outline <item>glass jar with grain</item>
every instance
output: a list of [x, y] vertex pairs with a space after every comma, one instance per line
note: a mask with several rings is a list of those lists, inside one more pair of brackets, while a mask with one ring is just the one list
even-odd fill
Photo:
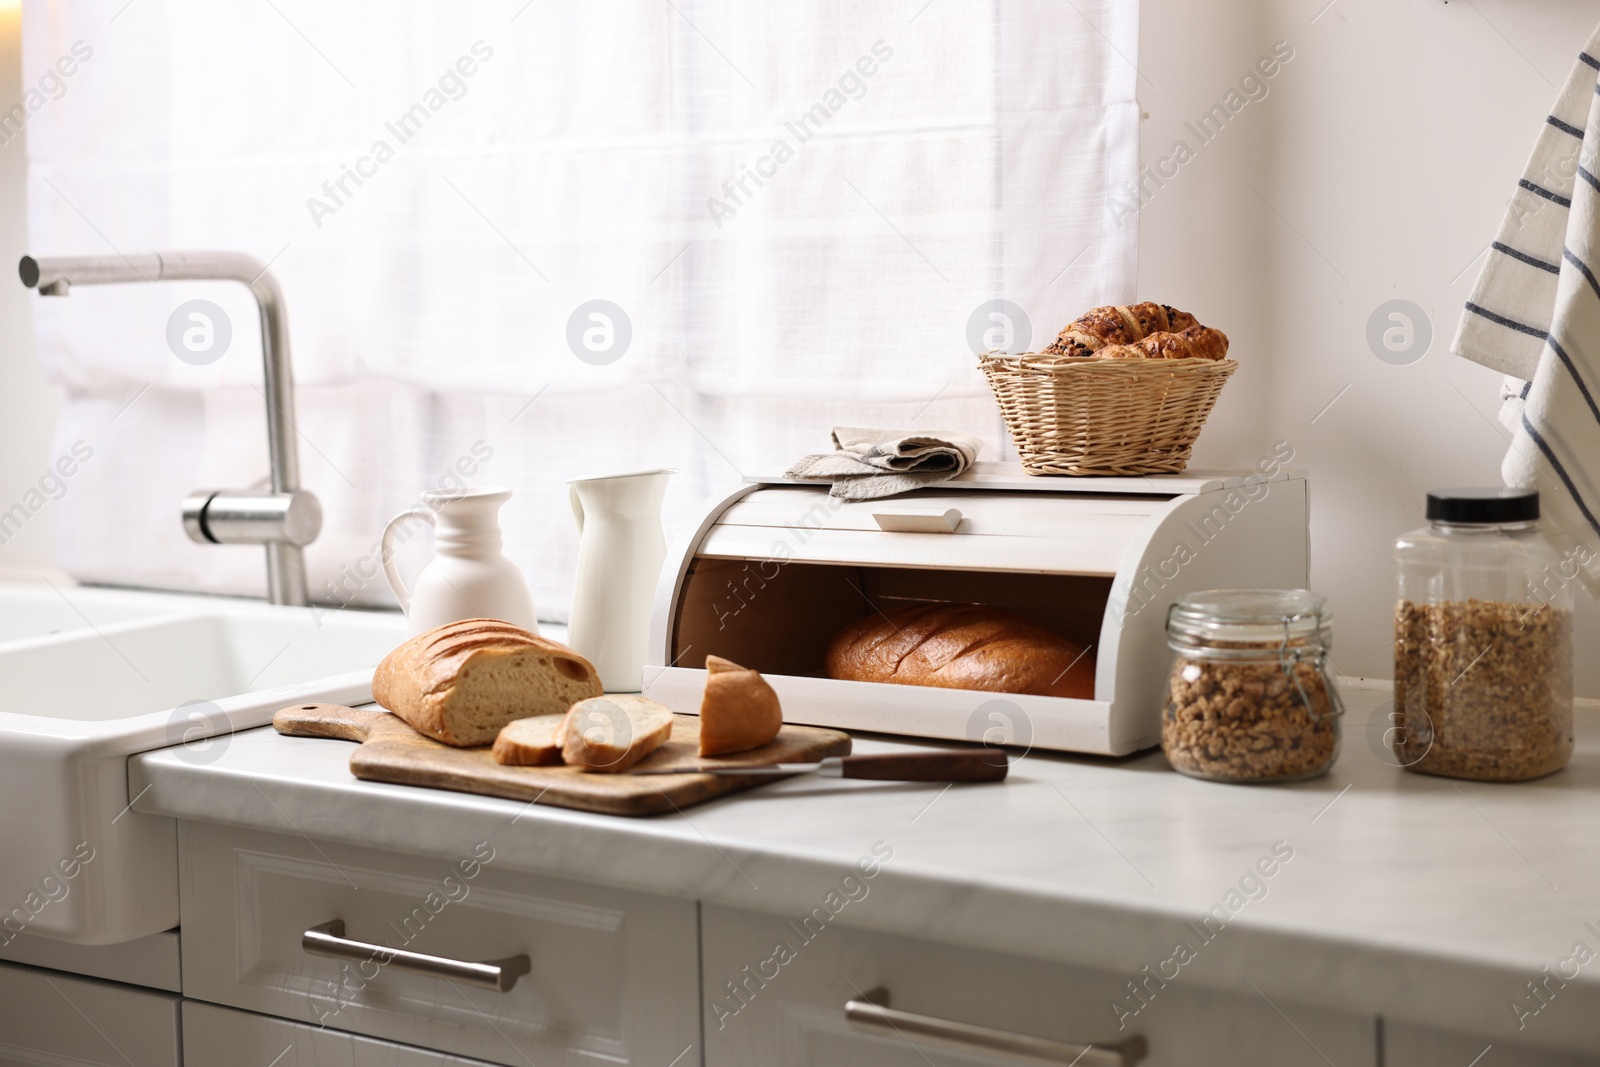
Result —
[[1539, 532], [1539, 493], [1530, 489], [1445, 489], [1427, 494], [1427, 526], [1400, 537], [1395, 549], [1399, 599], [1395, 617], [1394, 747], [1402, 766], [1420, 773], [1489, 781], [1518, 781], [1548, 774], [1565, 767], [1573, 748], [1572, 584], [1578, 575]]
[[1184, 595], [1168, 610], [1168, 645], [1177, 653], [1163, 710], [1162, 744], [1169, 763], [1183, 774], [1213, 780], [1244, 783], [1297, 781], [1323, 774], [1338, 755], [1342, 705], [1327, 666], [1332, 617], [1322, 596], [1308, 590], [1213, 590]]

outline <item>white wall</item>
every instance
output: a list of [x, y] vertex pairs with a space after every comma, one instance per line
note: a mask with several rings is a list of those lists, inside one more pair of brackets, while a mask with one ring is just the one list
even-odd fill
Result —
[[[33, 295], [21, 285], [15, 266], [26, 250], [26, 166], [25, 135], [0, 144], [0, 512], [4, 512], [35, 487], [54, 457], [50, 450], [62, 393], [46, 382], [35, 356], [29, 301]], [[0, 548], [0, 573], [53, 567], [52, 509], [46, 506]], [[8, 111], [22, 96], [18, 10], [15, 1], [0, 0], [0, 111]]]
[[[1334, 662], [1345, 675], [1390, 676], [1393, 598], [1390, 550], [1395, 535], [1421, 524], [1425, 491], [1460, 484], [1497, 484], [1506, 438], [1495, 418], [1500, 377], [1447, 352], [1460, 310], [1549, 107], [1600, 16], [1600, 3], [1565, 0], [1269, 0], [1230, 3], [1141, 0], [1142, 150], [1147, 163], [1169, 154], [1177, 138], [1198, 141], [1183, 128], [1233, 87], [1247, 68], [1282, 39], [1295, 49], [1263, 100], [1249, 103], [1164, 186], [1151, 195], [1140, 219], [1140, 295], [1192, 310], [1230, 334], [1239, 366], [1196, 449], [1198, 465], [1250, 465], [1280, 439], [1291, 443], [1311, 478], [1313, 586], [1329, 596], [1337, 617]], [[1433, 322], [1432, 349], [1412, 366], [1390, 366], [1375, 357], [1365, 339], [1368, 318], [1380, 304], [1399, 297], [1421, 306]], [[1579, 591], [1579, 693], [1600, 696], [1600, 659], [1580, 651], [1600, 630], [1600, 609]]]

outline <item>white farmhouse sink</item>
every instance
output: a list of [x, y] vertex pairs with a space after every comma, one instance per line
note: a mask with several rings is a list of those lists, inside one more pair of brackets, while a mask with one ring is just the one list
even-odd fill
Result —
[[312, 611], [231, 599], [0, 582], [0, 942], [20, 931], [90, 944], [120, 943], [178, 925], [176, 836], [172, 821], [130, 811], [125, 762], [135, 752], [182, 744], [187, 758], [206, 763], [221, 754], [231, 731], [264, 725], [285, 704], [313, 701], [352, 703], [369, 701], [372, 667], [404, 637], [404, 618], [390, 614]]
[[0, 642], [8, 643], [18, 639], [69, 631], [82, 631], [135, 619], [194, 610], [196, 603], [208, 603], [211, 599], [163, 593], [65, 586], [42, 582], [0, 582]]

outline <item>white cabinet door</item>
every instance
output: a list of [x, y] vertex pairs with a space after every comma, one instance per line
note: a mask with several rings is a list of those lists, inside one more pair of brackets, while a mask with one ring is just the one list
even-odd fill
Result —
[[[183, 987], [185, 996], [301, 1022], [519, 1067], [611, 1063], [663, 1067], [699, 1041], [697, 912], [694, 902], [584, 885], [503, 869], [494, 860], [492, 843], [463, 841], [459, 857], [425, 857], [186, 822], [180, 828]], [[480, 987], [458, 974], [408, 973], [387, 957], [389, 948], [469, 963], [526, 956], [527, 968], [506, 992]], [[307, 952], [302, 940], [307, 930], [338, 920], [346, 940], [366, 945], [345, 961]]]
[[1600, 1050], [1594, 1055], [1545, 1050], [1528, 1045], [1445, 1031], [1430, 1027], [1384, 1019], [1384, 1067], [1600, 1067]]
[[154, 1067], [180, 1067], [178, 996], [110, 983], [80, 979], [56, 972], [0, 963], [0, 1067]]
[[484, 1061], [466, 1059], [330, 1030], [290, 1023], [279, 1019], [223, 1008], [190, 1000], [183, 1004], [184, 1067], [405, 1067], [489, 1067]]
[[831, 926], [800, 930], [782, 918], [706, 905], [702, 912], [707, 1067], [970, 1067], [977, 1064], [1020, 1065], [1047, 1062], [998, 1052], [990, 1040], [941, 1041], [912, 1034], [910, 1026], [864, 1026], [846, 1021], [845, 1002], [886, 988], [890, 1006], [934, 1024], [953, 1022], [1070, 1045], [1097, 1042], [1100, 1049], [1137, 1035], [1147, 1043], [1147, 1067], [1375, 1067], [1377, 1046], [1375, 1019], [1275, 1000], [1207, 990], [1181, 977], [1155, 989], [1148, 1004], [1120, 1030], [1111, 1002], [1128, 996], [1125, 975]]

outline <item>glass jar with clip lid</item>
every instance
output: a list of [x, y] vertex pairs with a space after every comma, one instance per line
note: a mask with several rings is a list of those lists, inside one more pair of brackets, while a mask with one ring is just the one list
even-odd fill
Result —
[[1242, 783], [1297, 781], [1325, 773], [1337, 758], [1343, 706], [1328, 668], [1332, 617], [1323, 596], [1308, 590], [1245, 590], [1209, 590], [1182, 596], [1170, 608], [1167, 623], [1168, 644], [1176, 653], [1162, 715], [1162, 745], [1171, 766], [1185, 774], [1205, 779]]

